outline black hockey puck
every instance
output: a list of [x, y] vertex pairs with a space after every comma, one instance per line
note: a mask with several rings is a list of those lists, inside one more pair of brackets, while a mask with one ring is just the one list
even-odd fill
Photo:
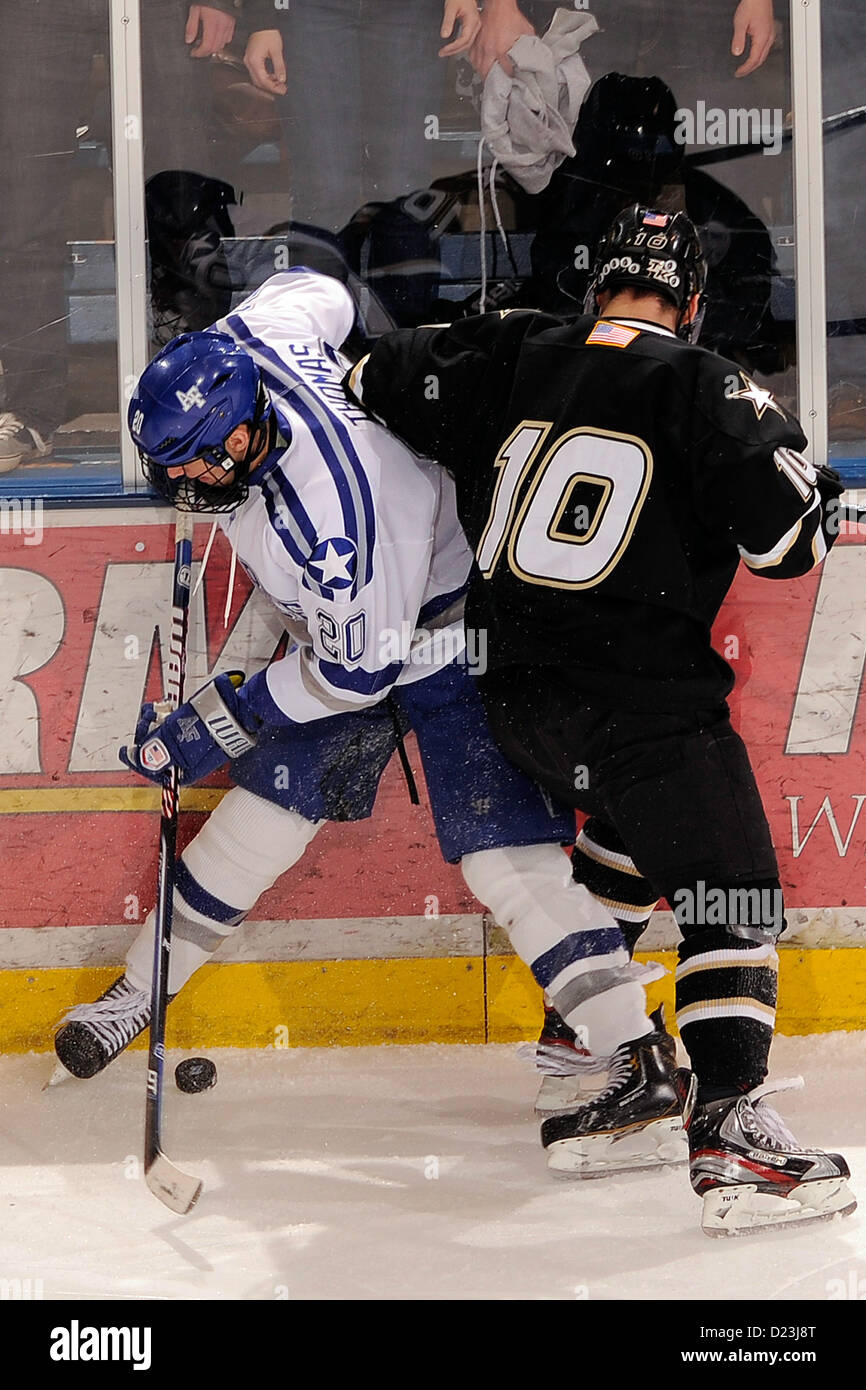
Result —
[[175, 1070], [175, 1080], [178, 1087], [182, 1092], [189, 1093], [201, 1092], [210, 1088], [215, 1085], [217, 1078], [217, 1072], [215, 1064], [209, 1059], [202, 1057], [194, 1057], [180, 1062]]

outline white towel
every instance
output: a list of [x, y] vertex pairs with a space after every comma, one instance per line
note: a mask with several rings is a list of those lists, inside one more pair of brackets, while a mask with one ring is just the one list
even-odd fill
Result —
[[559, 8], [543, 37], [520, 35], [507, 54], [516, 69], [510, 78], [497, 61], [490, 69], [484, 85], [481, 106], [481, 124], [484, 143], [502, 166], [531, 194], [545, 189], [557, 165], [576, 152], [571, 138], [578, 112], [592, 80], [579, 53], [580, 45], [600, 28], [594, 15]]

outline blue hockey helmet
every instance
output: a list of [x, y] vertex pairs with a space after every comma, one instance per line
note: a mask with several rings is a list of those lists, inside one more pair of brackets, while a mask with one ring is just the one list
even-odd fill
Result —
[[[208, 330], [177, 336], [151, 360], [138, 382], [128, 407], [128, 424], [145, 475], [155, 490], [183, 511], [231, 512], [247, 498], [250, 461], [260, 451], [273, 409], [256, 363], [228, 334]], [[233, 475], [230, 482], [222, 485], [184, 477], [170, 478], [167, 470], [200, 459]], [[245, 458], [233, 461], [224, 442], [237, 426], [246, 423], [250, 428], [250, 441]]]

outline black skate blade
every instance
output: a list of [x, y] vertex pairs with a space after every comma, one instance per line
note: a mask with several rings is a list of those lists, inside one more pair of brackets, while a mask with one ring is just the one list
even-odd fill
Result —
[[150, 1191], [171, 1210], [180, 1215], [187, 1214], [195, 1205], [203, 1189], [203, 1181], [178, 1169], [161, 1151], [157, 1151], [156, 1156], [145, 1172], [145, 1180]]

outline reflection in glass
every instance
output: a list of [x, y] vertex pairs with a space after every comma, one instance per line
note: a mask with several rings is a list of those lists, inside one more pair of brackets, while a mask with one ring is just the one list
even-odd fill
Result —
[[866, 274], [860, 230], [862, 221], [866, 151], [866, 13], [858, 0], [836, 0], [822, 6], [824, 140], [830, 455], [836, 467], [841, 466], [847, 481], [866, 486]]
[[103, 0], [84, 0], [75, 7], [41, 3], [3, 7], [2, 40], [7, 59], [0, 91], [0, 177], [6, 191], [0, 221], [0, 467], [5, 494], [62, 495], [77, 491], [119, 488], [110, 151], [110, 124], [107, 118], [108, 11]]

